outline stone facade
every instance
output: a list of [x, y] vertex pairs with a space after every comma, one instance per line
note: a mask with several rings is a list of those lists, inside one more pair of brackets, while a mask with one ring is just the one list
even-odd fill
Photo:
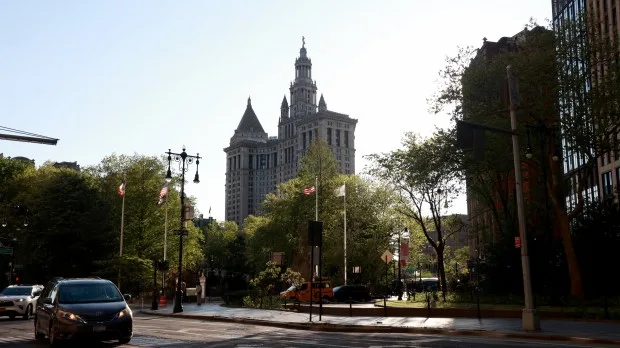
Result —
[[248, 215], [260, 215], [259, 207], [267, 194], [275, 191], [278, 184], [296, 177], [301, 159], [312, 142], [317, 139], [325, 141], [332, 150], [342, 173], [355, 174], [355, 128], [358, 121], [346, 115], [329, 110], [322, 94], [317, 104], [317, 84], [312, 78], [312, 61], [308, 58], [305, 42], [295, 63], [295, 80], [290, 85], [290, 106], [285, 95], [281, 105], [277, 136], [269, 136], [264, 130], [248, 98], [246, 109], [236, 130], [231, 138], [229, 146], [224, 149], [226, 154], [225, 219], [241, 225]]

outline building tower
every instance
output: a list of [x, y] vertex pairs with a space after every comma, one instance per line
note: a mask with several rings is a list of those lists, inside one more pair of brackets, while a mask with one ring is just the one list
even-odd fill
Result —
[[304, 37], [302, 39], [302, 46], [295, 61], [295, 79], [290, 84], [290, 106], [285, 95], [282, 99], [278, 121], [278, 135], [271, 137], [264, 131], [252, 107], [249, 98], [246, 109], [228, 147], [224, 149], [226, 156], [226, 201], [225, 219], [241, 225], [248, 215], [260, 215], [260, 205], [268, 193], [275, 192], [278, 184], [288, 181], [297, 175], [300, 161], [311, 143], [318, 139], [325, 141], [330, 147], [342, 172], [346, 174], [353, 174], [355, 170], [355, 160], [354, 133], [357, 121], [347, 115], [328, 110], [323, 96], [321, 95], [317, 111], [317, 90], [316, 83], [312, 78], [312, 64], [307, 54]]

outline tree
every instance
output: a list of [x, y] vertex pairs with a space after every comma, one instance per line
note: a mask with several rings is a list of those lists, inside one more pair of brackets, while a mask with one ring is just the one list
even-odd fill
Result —
[[[84, 171], [94, 176], [100, 181], [101, 193], [111, 206], [110, 214], [107, 220], [112, 222], [116, 231], [120, 230], [122, 198], [118, 196], [117, 190], [124, 177], [126, 182], [123, 248], [123, 258], [117, 256], [120, 242], [120, 232], [115, 232], [115, 247], [110, 250], [110, 260], [104, 266], [112, 278], [116, 267], [126, 267], [132, 258], [140, 258], [144, 264], [150, 265], [140, 277], [130, 274], [126, 271], [121, 272], [122, 277], [121, 284], [127, 284], [138, 289], [148, 286], [152, 278], [152, 260], [163, 259], [165, 208], [157, 205], [160, 191], [164, 182], [165, 172], [164, 159], [134, 154], [133, 156], [113, 155], [104, 158], [99, 165], [88, 168]], [[178, 266], [179, 239], [171, 232], [180, 227], [181, 211], [179, 192], [175, 186], [179, 182], [179, 178], [174, 178], [169, 185], [168, 202], [168, 219], [167, 258], [170, 264], [169, 276], [176, 277]], [[184, 237], [183, 254], [183, 270], [194, 270], [204, 258], [204, 250], [202, 244], [203, 236], [199, 229], [192, 224], [187, 224], [188, 236]], [[185, 204], [193, 204], [194, 198], [188, 197]]]
[[75, 277], [93, 274], [97, 274], [97, 262], [108, 258], [114, 239], [114, 230], [108, 219], [110, 206], [101, 195], [97, 180], [88, 174], [66, 169], [59, 169], [52, 167], [42, 167], [37, 170], [28, 172], [13, 183], [18, 192], [13, 201], [26, 205], [29, 209], [28, 226], [21, 229], [18, 238], [24, 252], [17, 255], [19, 261], [27, 266], [31, 279], [38, 281], [56, 276]]
[[[347, 248], [348, 274], [352, 274], [352, 266], [361, 266], [362, 272], [355, 280], [368, 284], [373, 284], [379, 279], [383, 279], [384, 270], [381, 266], [380, 254], [389, 247], [390, 237], [396, 229], [394, 205], [395, 199], [393, 192], [383, 185], [377, 185], [353, 175], [342, 175], [338, 169], [332, 152], [326, 144], [316, 141], [308, 150], [302, 161], [300, 171], [297, 177], [279, 185], [275, 194], [269, 194], [262, 206], [265, 215], [261, 217], [249, 216], [244, 222], [243, 231], [246, 237], [248, 262], [252, 265], [260, 265], [267, 261], [271, 251], [285, 252], [289, 269], [299, 272], [309, 280], [310, 274], [310, 249], [307, 238], [309, 220], [315, 220], [316, 195], [318, 192], [318, 206], [319, 220], [323, 222], [323, 275], [330, 277], [335, 281], [342, 281], [344, 277], [344, 234], [343, 197], [337, 197], [334, 192], [339, 187], [346, 183], [347, 201]], [[303, 195], [303, 189], [315, 185], [315, 178], [318, 184], [316, 192], [309, 196]]]
[[[580, 19], [575, 22], [565, 21], [551, 31], [531, 23], [521, 35], [515, 49], [501, 51], [490, 59], [477, 58], [477, 51], [470, 48], [460, 49], [456, 56], [447, 59], [447, 66], [439, 73], [443, 83], [431, 101], [431, 108], [435, 113], [447, 110], [455, 120], [468, 120], [508, 129], [507, 113], [500, 97], [506, 78], [505, 66], [512, 65], [519, 76], [520, 102], [519, 115], [521, 140], [531, 146], [534, 158], [523, 163], [530, 168], [537, 168], [539, 183], [528, 204], [531, 212], [544, 211], [540, 205], [548, 201], [550, 211], [538, 222], [540, 226], [552, 225], [554, 230], [546, 233], [561, 236], [564, 254], [570, 278], [571, 293], [577, 297], [584, 297], [581, 276], [570, 231], [570, 224], [583, 210], [587, 182], [598, 179], [592, 176], [598, 156], [609, 152], [613, 147], [611, 139], [616, 133], [620, 118], [618, 112], [619, 88], [617, 76], [620, 67], [616, 58], [618, 50], [617, 40], [611, 40], [595, 31], [588, 31], [588, 21]], [[511, 238], [516, 228], [513, 197], [510, 193], [512, 186], [506, 184], [506, 172], [511, 164], [508, 156], [497, 152], [505, 151], [507, 140], [492, 136], [486, 147], [486, 158], [482, 161], [472, 161], [462, 156], [463, 169], [467, 174], [469, 190], [477, 201], [487, 206], [506, 238]], [[554, 161], [559, 157], [560, 137], [566, 158], [565, 165], [578, 167], [563, 175], [559, 162]], [[567, 195], [575, 203], [564, 208]], [[490, 196], [489, 188], [497, 192], [499, 197]], [[531, 130], [533, 141], [525, 137]], [[547, 173], [545, 181], [540, 173]], [[571, 192], [564, 192], [568, 186]]]
[[[444, 203], [448, 204], [458, 196], [460, 189], [458, 178], [458, 172], [453, 161], [448, 160], [455, 151], [449, 133], [442, 131], [437, 131], [431, 138], [423, 139], [411, 133], [407, 133], [403, 141], [403, 149], [396, 150], [385, 154], [375, 154], [368, 156], [372, 163], [369, 173], [391, 184], [399, 195], [399, 204], [396, 211], [416, 222], [420, 227], [430, 246], [435, 250], [437, 257], [440, 282], [444, 297], [447, 290], [447, 285], [444, 264], [444, 251], [446, 239], [446, 234], [442, 224], [441, 209]], [[427, 217], [429, 211], [431, 223]]]

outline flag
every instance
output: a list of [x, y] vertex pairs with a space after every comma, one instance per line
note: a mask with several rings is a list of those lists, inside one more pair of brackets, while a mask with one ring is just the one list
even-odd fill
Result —
[[210, 205], [209, 212], [209, 217], [211, 214], [211, 207]]
[[158, 205], [160, 205], [167, 201], [168, 191], [168, 186], [169, 184], [166, 180], [165, 182], [159, 193], [159, 198]]
[[334, 194], [338, 197], [346, 196], [345, 195], [345, 184], [343, 184], [343, 185], [337, 188], [334, 192]]
[[304, 188], [304, 192], [303, 190], [304, 195], [310, 195], [316, 191], [316, 189], [314, 185], [308, 188]]
[[125, 195], [126, 186], [126, 182], [124, 178], [120, 186], [118, 187], [117, 192], [121, 197], [124, 197]]

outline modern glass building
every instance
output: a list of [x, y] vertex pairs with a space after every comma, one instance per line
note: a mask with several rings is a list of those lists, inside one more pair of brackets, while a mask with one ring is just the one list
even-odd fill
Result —
[[[588, 15], [588, 6], [589, 0], [552, 0], [553, 24], [556, 34], [558, 50], [562, 50], [559, 73], [561, 79], [567, 78], [572, 81], [582, 81], [577, 85], [560, 84], [564, 87], [560, 90], [559, 101], [562, 117], [568, 113], [579, 112], [592, 115], [581, 107], [588, 97], [588, 93], [591, 89], [590, 68], [587, 64], [583, 64], [583, 57], [587, 57], [587, 32], [583, 18]], [[586, 173], [584, 167], [587, 162], [587, 150], [591, 156], [597, 156], [594, 149], [576, 149], [564, 135], [562, 135], [563, 174], [570, 177], [570, 186], [566, 194], [566, 208], [571, 211], [577, 204], [578, 200], [577, 193], [581, 188], [586, 202], [591, 202], [599, 199], [598, 171], [595, 165], [593, 169], [594, 173]], [[580, 188], [578, 183], [584, 175], [589, 176], [585, 186]]]

